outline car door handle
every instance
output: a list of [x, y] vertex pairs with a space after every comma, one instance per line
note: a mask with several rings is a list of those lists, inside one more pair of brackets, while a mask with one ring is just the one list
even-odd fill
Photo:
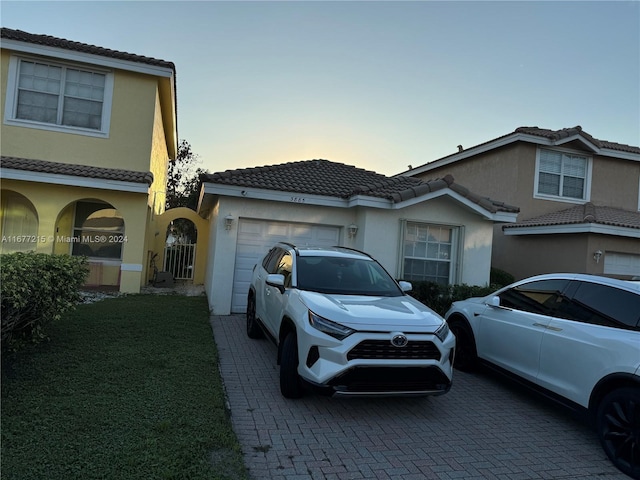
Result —
[[533, 323], [533, 326], [540, 327], [542, 327], [548, 330], [556, 331], [560, 331], [564, 330], [562, 328], [554, 327], [548, 325], [537, 323]]

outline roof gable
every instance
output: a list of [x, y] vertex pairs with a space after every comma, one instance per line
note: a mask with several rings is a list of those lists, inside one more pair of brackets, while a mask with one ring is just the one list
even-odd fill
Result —
[[390, 177], [370, 171], [339, 163], [321, 159], [293, 162], [270, 166], [231, 170], [210, 174], [203, 174], [201, 179], [204, 183], [293, 193], [350, 199], [362, 196], [383, 199], [392, 204], [397, 204], [419, 198], [432, 193], [442, 191], [449, 191], [491, 213], [501, 212], [516, 213], [520, 210], [513, 206], [474, 194], [464, 187], [455, 183], [451, 175], [436, 179], [426, 181], [407, 176]]
[[583, 131], [580, 125], [576, 127], [552, 130], [535, 127], [520, 127], [508, 134], [466, 149], [460, 146], [458, 152], [435, 160], [399, 174], [397, 176], [403, 175], [414, 176], [427, 172], [433, 169], [438, 168], [494, 150], [516, 142], [526, 142], [548, 147], [559, 146], [572, 147], [590, 151], [594, 154], [636, 161], [640, 161], [640, 147], [627, 145], [598, 139]]

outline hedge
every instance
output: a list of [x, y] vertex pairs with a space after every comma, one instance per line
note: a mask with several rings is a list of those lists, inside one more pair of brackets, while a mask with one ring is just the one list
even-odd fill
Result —
[[87, 259], [83, 257], [74, 257], [67, 255], [50, 255], [31, 253], [16, 253], [0, 255], [0, 283], [2, 291], [1, 302], [1, 340], [3, 352], [17, 350], [23, 343], [37, 343], [46, 338], [45, 329], [47, 324], [60, 318], [62, 314], [73, 308], [81, 299], [79, 289], [84, 282], [89, 272]]
[[457, 285], [444, 285], [433, 282], [411, 281], [414, 289], [408, 293], [415, 298], [428, 306], [443, 317], [453, 302], [466, 299], [472, 297], [483, 297], [514, 281], [514, 277], [510, 274], [501, 270], [491, 268], [490, 282], [492, 283], [488, 286], [470, 286], [465, 284]]

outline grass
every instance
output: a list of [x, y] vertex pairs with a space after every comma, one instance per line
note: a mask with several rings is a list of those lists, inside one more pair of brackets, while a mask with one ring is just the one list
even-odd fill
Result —
[[2, 368], [2, 411], [1, 479], [54, 479], [247, 479], [241, 450], [231, 426], [217, 365], [217, 353], [210, 326], [207, 303], [204, 297], [133, 295], [82, 305], [49, 328], [50, 341], [4, 358]]

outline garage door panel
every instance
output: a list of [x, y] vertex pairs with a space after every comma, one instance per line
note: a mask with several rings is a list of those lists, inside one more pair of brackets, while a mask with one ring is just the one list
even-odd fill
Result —
[[246, 312], [246, 302], [253, 269], [254, 266], [275, 243], [283, 241], [289, 242], [299, 245], [309, 245], [330, 246], [339, 244], [340, 228], [333, 226], [293, 223], [277, 222], [247, 219], [239, 219], [233, 286], [231, 312], [236, 313]]
[[604, 273], [612, 275], [628, 275], [633, 276], [640, 275], [640, 255], [635, 254], [631, 254], [611, 252], [606, 252], [604, 260]]

